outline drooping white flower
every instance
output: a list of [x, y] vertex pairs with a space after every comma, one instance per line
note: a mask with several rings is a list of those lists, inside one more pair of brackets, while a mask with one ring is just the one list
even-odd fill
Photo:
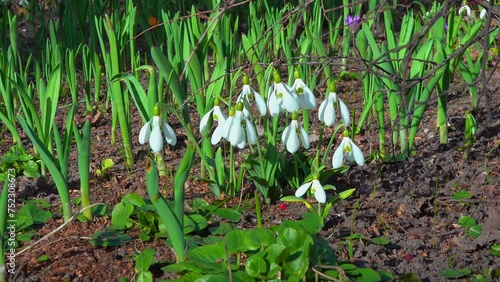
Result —
[[296, 190], [295, 195], [296, 197], [300, 197], [306, 193], [308, 189], [311, 189], [311, 191], [314, 195], [314, 196], [319, 203], [325, 203], [326, 201], [326, 194], [324, 189], [322, 185], [319, 180], [319, 176], [315, 175], [312, 181], [306, 183], [302, 185]]
[[328, 126], [332, 126], [335, 122], [335, 107], [339, 107], [342, 119], [345, 125], [350, 125], [350, 114], [348, 109], [344, 102], [338, 97], [337, 97], [335, 84], [330, 84], [330, 91], [328, 95], [325, 100], [321, 103], [319, 108], [318, 115], [319, 120], [323, 122]]
[[483, 8], [480, 13], [480, 19], [484, 19], [485, 18], [487, 14], [487, 10]]
[[[256, 131], [255, 127], [250, 120], [246, 118], [243, 112], [243, 105], [240, 101], [236, 107], [236, 111], [234, 108], [229, 111], [229, 116], [222, 126], [221, 134], [232, 146], [236, 146], [241, 149], [245, 147], [247, 139], [250, 144], [256, 144], [258, 140]], [[243, 128], [243, 124], [245, 124], [245, 129]]]
[[358, 166], [363, 166], [365, 161], [363, 154], [359, 147], [348, 137], [349, 134], [347, 130], [344, 130], [343, 139], [341, 143], [334, 153], [332, 161], [332, 167], [336, 169], [342, 165], [344, 156], [349, 161], [355, 161]]
[[[487, 15], [487, 10], [483, 7], [481, 7], [480, 15], [479, 16], [481, 20], [485, 18]], [[489, 0], [485, 0], [488, 2], [489, 2]]]
[[273, 85], [269, 88], [267, 105], [271, 116], [275, 117], [280, 113], [285, 110], [291, 113], [298, 112], [299, 108], [298, 96], [289, 86], [281, 82], [281, 78], [277, 70], [273, 70], [273, 77], [274, 81]]
[[470, 16], [471, 14], [471, 10], [469, 6], [468, 5], [466, 0], [464, 0], [461, 7], [459, 9], [459, 15], [463, 14], [464, 12], [466, 16]]
[[290, 124], [285, 128], [282, 134], [282, 143], [286, 144], [286, 148], [291, 154], [295, 153], [298, 149], [300, 144], [298, 139], [307, 150], [310, 146], [309, 137], [305, 129], [301, 126], [299, 124], [297, 120], [298, 118], [298, 114], [293, 112], [292, 116], [292, 120]]
[[166, 123], [160, 116], [160, 110], [159, 106], [154, 106], [154, 114], [153, 118], [144, 125], [141, 129], [139, 135], [139, 143], [144, 144], [148, 141], [153, 152], [157, 153], [161, 151], [163, 147], [163, 143], [162, 130], [165, 138], [168, 144], [172, 145], [176, 145], [177, 139], [175, 133], [171, 126]]
[[256, 106], [261, 116], [265, 115], [267, 111], [265, 102], [261, 95], [253, 89], [251, 87], [249, 84], [249, 80], [248, 76], [244, 75], [243, 78], [243, 85], [242, 90], [240, 94], [237, 99], [237, 103], [241, 101], [244, 105], [244, 110], [245, 116], [248, 116], [249, 114], [250, 109], [248, 108], [251, 104], [253, 99], [254, 101]]
[[315, 108], [316, 106], [316, 99], [313, 93], [310, 89], [303, 81], [300, 77], [300, 74], [298, 70], [294, 70], [294, 77], [295, 79], [292, 88], [294, 90], [298, 97], [299, 104], [301, 108], [307, 110], [311, 110]]
[[220, 102], [219, 98], [215, 98], [214, 101], [214, 105], [212, 109], [205, 113], [200, 122], [200, 131], [202, 134], [205, 130], [209, 120], [211, 116], [215, 122], [217, 120], [219, 127], [221, 123], [222, 123], [226, 120], [226, 116], [225, 115], [221, 110], [219, 106]]

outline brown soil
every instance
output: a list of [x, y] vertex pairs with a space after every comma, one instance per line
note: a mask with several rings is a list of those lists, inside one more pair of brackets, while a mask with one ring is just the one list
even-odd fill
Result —
[[[333, 177], [332, 182], [339, 189], [357, 187], [356, 193], [329, 216], [322, 232], [336, 250], [339, 260], [350, 260], [358, 265], [392, 272], [397, 276], [407, 273], [415, 273], [423, 281], [442, 280], [439, 273], [448, 268], [471, 267], [476, 274], [490, 268], [500, 268], [500, 258], [488, 254], [488, 247], [500, 240], [500, 165], [499, 158], [500, 136], [500, 98], [497, 75], [490, 86], [493, 123], [485, 124], [485, 111], [477, 114], [482, 133], [469, 150], [467, 159], [458, 149], [463, 144], [464, 114], [471, 104], [464, 90], [451, 93], [449, 108], [450, 136], [450, 144], [446, 147], [439, 146], [439, 137], [435, 130], [436, 102], [430, 104], [416, 141], [416, 155], [407, 161], [390, 163], [369, 162], [362, 167], [352, 167], [347, 174]], [[174, 261], [173, 253], [165, 244], [164, 239], [154, 239], [148, 242], [141, 241], [133, 229], [127, 232], [133, 239], [121, 247], [95, 247], [88, 242], [95, 232], [111, 225], [110, 217], [99, 217], [91, 222], [73, 221], [34, 246], [35, 242], [63, 224], [61, 217], [56, 217], [39, 227], [33, 240], [22, 245], [20, 250], [28, 248], [16, 257], [16, 275], [9, 278], [13, 281], [116, 281], [121, 277], [134, 278], [134, 256], [147, 247], [157, 249], [155, 259], [166, 264]], [[135, 163], [131, 172], [126, 172], [120, 153], [120, 139], [113, 145], [110, 140], [111, 117], [108, 113], [94, 113], [91, 165], [94, 172], [104, 158], [112, 158], [116, 164], [107, 178], [91, 177], [92, 203], [105, 203], [113, 207], [127, 193], [136, 193], [147, 198], [145, 187], [145, 169], [149, 147], [134, 140]], [[52, 212], [60, 214], [57, 192], [52, 182], [18, 178], [19, 190], [18, 200], [42, 198], [53, 204]], [[287, 219], [297, 219], [306, 209], [299, 203], [287, 203], [287, 210], [281, 210], [278, 203], [263, 206], [263, 220], [266, 225], [276, 224]], [[207, 185], [196, 181], [200, 167], [195, 166], [186, 189], [187, 202], [197, 198], [215, 200]], [[469, 238], [457, 223], [460, 215], [470, 215], [483, 225], [482, 235], [475, 239]], [[367, 156], [371, 149], [379, 147], [377, 131], [366, 131], [355, 139]], [[167, 165], [175, 170], [185, 148], [181, 138], [177, 145], [164, 151]], [[362, 233], [368, 241], [354, 244], [354, 257], [349, 258], [347, 247], [338, 243], [351, 232]], [[73, 198], [79, 194], [79, 180], [75, 147], [69, 172]], [[455, 201], [451, 196], [460, 189], [472, 192], [473, 198], [463, 202]], [[386, 236], [392, 242], [384, 247], [370, 243], [369, 238]], [[133, 112], [132, 129], [136, 137], [142, 124], [137, 113]], [[254, 214], [249, 214], [240, 225], [246, 228], [255, 228]], [[350, 98], [345, 98], [347, 104], [359, 110], [363, 107], [361, 102]], [[339, 83], [340, 92], [346, 84], [362, 93], [358, 82]], [[0, 152], [4, 152], [12, 145], [7, 142], [0, 144]], [[182, 137], [184, 129], [173, 121], [177, 133]], [[157, 270], [154, 278], [165, 278], [161, 271]], [[37, 258], [47, 255], [48, 260], [40, 263]], [[85, 119], [83, 115], [78, 118], [80, 126]], [[24, 135], [25, 148], [31, 147]], [[237, 204], [239, 199], [234, 199], [230, 203]], [[2, 132], [2, 139], [6, 139], [6, 132]]]
[[[450, 144], [445, 148], [439, 146], [439, 141], [434, 129], [434, 114], [431, 106], [421, 128], [417, 143], [417, 155], [407, 161], [394, 163], [370, 162], [361, 167], [354, 166], [346, 174], [334, 177], [331, 182], [339, 189], [355, 187], [358, 191], [329, 217], [322, 233], [338, 251], [339, 260], [351, 260], [359, 265], [391, 271], [397, 276], [407, 273], [416, 273], [421, 280], [435, 281], [443, 270], [449, 267], [455, 268], [470, 267], [477, 273], [500, 264], [500, 258], [488, 255], [488, 248], [500, 238], [499, 178], [500, 168], [498, 153], [500, 145], [500, 97], [495, 91], [492, 95], [494, 123], [484, 125], [484, 115], [479, 114], [479, 123], [484, 129], [483, 133], [470, 149], [467, 159], [458, 148], [463, 141], [463, 114], [468, 105], [468, 97], [460, 92], [452, 96], [449, 109], [450, 123], [456, 129], [450, 132]], [[94, 247], [89, 242], [89, 238], [97, 231], [111, 225], [109, 217], [100, 217], [91, 222], [73, 221], [37, 245], [32, 244], [64, 223], [61, 218], [54, 218], [39, 228], [34, 239], [20, 247], [29, 249], [16, 257], [18, 273], [13, 281], [115, 281], [122, 276], [130, 278], [135, 276], [133, 257], [144, 248], [151, 247], [157, 250], [155, 259], [164, 263], [173, 262], [174, 258], [162, 239], [155, 239], [149, 242], [142, 242], [133, 229], [127, 233], [134, 239], [121, 247]], [[149, 149], [146, 145], [141, 146], [134, 140], [136, 161], [132, 172], [127, 174], [120, 157], [119, 145], [110, 143], [110, 114], [103, 114], [93, 126], [92, 167], [94, 171], [104, 158], [112, 158], [116, 164], [107, 178], [92, 177], [92, 198], [94, 203], [106, 203], [113, 207], [126, 193], [136, 193], [145, 197], [145, 157]], [[44, 198], [53, 204], [52, 212], [59, 213], [57, 191], [52, 184], [20, 178], [18, 182], [22, 199]], [[301, 204], [287, 203], [287, 210], [281, 211], [277, 202], [263, 207], [263, 219], [266, 225], [275, 224], [286, 219], [296, 219], [305, 209]], [[384, 236], [390, 240], [390, 245], [382, 246], [369, 243], [355, 245], [353, 258], [348, 257], [347, 247], [337, 243], [352, 232], [363, 234], [368, 240], [373, 237]], [[188, 202], [195, 198], [204, 198], [210, 201], [214, 198], [207, 185], [195, 181], [199, 169], [196, 165], [186, 189]], [[483, 225], [482, 235], [474, 240], [464, 234], [464, 229], [456, 224], [460, 215], [470, 215]], [[184, 149], [184, 143], [180, 142], [165, 152], [167, 164], [175, 169]], [[377, 138], [376, 132], [366, 132], [355, 139], [367, 155]], [[73, 155], [70, 176], [72, 196], [78, 196], [78, 174], [75, 155]], [[455, 201], [451, 196], [459, 190], [467, 190], [474, 196], [465, 202]], [[133, 130], [136, 137], [141, 126], [139, 116], [134, 112]], [[241, 225], [247, 228], [255, 227], [254, 215], [250, 214]], [[36, 261], [42, 255], [48, 256], [48, 260], [43, 262]], [[183, 129], [174, 123], [178, 134], [182, 135]], [[353, 104], [358, 110], [362, 104]], [[159, 271], [157, 278], [163, 277]]]

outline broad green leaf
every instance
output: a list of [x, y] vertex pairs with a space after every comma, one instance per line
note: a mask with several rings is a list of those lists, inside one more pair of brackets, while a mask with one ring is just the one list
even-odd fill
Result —
[[483, 228], [482, 225], [473, 225], [469, 230], [469, 234], [472, 238], [476, 238], [480, 236]]
[[227, 266], [225, 262], [226, 258], [226, 253], [224, 245], [204, 245], [188, 251], [186, 255], [188, 259], [207, 269], [218, 270], [227, 270]]
[[470, 199], [472, 196], [470, 192], [465, 190], [463, 190], [458, 192], [452, 195], [453, 199], [458, 200], [466, 199]]
[[153, 280], [153, 274], [149, 271], [142, 271], [138, 274], [136, 282], [152, 282]]
[[130, 241], [131, 237], [123, 233], [123, 231], [117, 230], [100, 230], [102, 231], [98, 231], [93, 235], [91, 241], [90, 239], [90, 244], [96, 246], [113, 247], [120, 246]]
[[449, 279], [466, 277], [472, 274], [472, 270], [469, 268], [463, 268], [461, 269], [447, 269], [442, 272], [441, 271], [441, 276], [442, 276]]
[[33, 220], [33, 224], [41, 224], [45, 223], [48, 219], [52, 218], [52, 213], [49, 211], [44, 210], [40, 209], [37, 205], [32, 203], [28, 203], [21, 207], [18, 212], [18, 215], [24, 215], [31, 218]]
[[353, 277], [353, 280], [359, 282], [374, 282], [381, 281], [381, 278], [378, 272], [370, 268], [358, 268], [359, 276]]
[[145, 202], [143, 198], [137, 194], [133, 193], [123, 195], [122, 202], [128, 202], [134, 205], [134, 206], [141, 207], [145, 205]]
[[477, 224], [476, 220], [470, 216], [466, 215], [461, 215], [458, 221], [458, 223], [459, 225], [466, 228], [469, 228]]
[[113, 226], [118, 229], [126, 229], [132, 227], [133, 223], [133, 222], [130, 218], [134, 211], [134, 206], [132, 203], [128, 202], [120, 202], [113, 208], [112, 213], [112, 219], [111, 221]]
[[135, 267], [135, 271], [140, 273], [141, 272], [147, 272], [153, 262], [153, 258], [156, 251], [154, 249], [150, 248], [145, 248], [147, 249], [142, 250], [140, 254], [135, 257], [135, 263], [136, 261]]
[[372, 243], [376, 244], [377, 245], [386, 245], [390, 243], [390, 240], [388, 238], [384, 237], [376, 237], [371, 239]]
[[495, 244], [489, 249], [489, 253], [496, 256], [500, 256], [500, 244]]
[[198, 214], [193, 214], [189, 215], [184, 215], [184, 234], [188, 234], [192, 232], [199, 231], [205, 229], [208, 225], [206, 218]]
[[229, 220], [234, 223], [241, 221], [242, 217], [241, 213], [233, 209], [227, 208], [219, 208], [212, 213], [221, 217]]
[[248, 274], [253, 277], [258, 278], [262, 275], [265, 275], [267, 272], [267, 264], [265, 259], [264, 258], [265, 252], [258, 252], [248, 258], [245, 264], [245, 269]]
[[352, 195], [356, 189], [355, 188], [351, 188], [353, 189], [350, 189], [343, 191], [339, 193], [339, 198], [344, 200], [345, 199], [346, 199]]

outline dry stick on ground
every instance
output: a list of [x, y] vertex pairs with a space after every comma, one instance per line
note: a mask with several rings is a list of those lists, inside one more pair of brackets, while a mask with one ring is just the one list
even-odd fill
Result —
[[[82, 209], [73, 214], [73, 216], [66, 222], [61, 225], [57, 228], [53, 230], [49, 233], [32, 244], [23, 249], [16, 254], [16, 256], [18, 256], [32, 248], [56, 233], [62, 229], [67, 225], [73, 221], [76, 217], [84, 211], [91, 208], [95, 206], [103, 205], [104, 206], [106, 204], [102, 203], [95, 203]], [[13, 280], [15, 281], [20, 271], [28, 258], [25, 258], [21, 264], [20, 268], [17, 270], [16, 275], [15, 275]]]
[[332, 269], [337, 270], [339, 275], [341, 279], [337, 279], [323, 273], [319, 270], [314, 267], [312, 267], [313, 272], [314, 272], [320, 276], [321, 276], [332, 281], [350, 281], [350, 280], [347, 276], [342, 268], [338, 266], [322, 265], [318, 266], [325, 269]]

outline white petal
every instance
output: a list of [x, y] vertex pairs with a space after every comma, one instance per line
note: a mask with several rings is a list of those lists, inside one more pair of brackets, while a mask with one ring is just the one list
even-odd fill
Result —
[[245, 133], [243, 128], [241, 124], [242, 120], [243, 113], [241, 111], [237, 111], [237, 112], [234, 117], [233, 121], [229, 130], [229, 136], [227, 137], [232, 146], [236, 146], [241, 143], [245, 140]]
[[313, 180], [312, 182], [312, 186], [314, 190], [314, 195], [318, 202], [323, 203], [327, 202], [326, 201], [326, 194], [319, 180]]
[[307, 106], [303, 106], [303, 108], [308, 109], [315, 109], [316, 107], [316, 98], [312, 92], [311, 90], [307, 89], [307, 90], [303, 96], [304, 96], [307, 98], [307, 102], [304, 102], [308, 105]]
[[342, 166], [344, 153], [344, 148], [345, 144], [344, 139], [334, 153], [332, 161], [332, 167], [336, 169]]
[[240, 149], [244, 149], [246, 144], [246, 140], [244, 138], [243, 141], [237, 144], [236, 146]]
[[214, 106], [213, 111], [213, 119], [217, 121], [219, 123], [223, 122], [227, 119], [226, 115], [222, 112], [219, 106]]
[[254, 91], [255, 102], [258, 110], [262, 117], [263, 116], [265, 115], [267, 111], [265, 102], [261, 95], [258, 93]]
[[296, 190], [295, 195], [296, 197], [300, 197], [306, 193], [309, 188], [312, 184], [312, 182], [308, 182], [302, 185]]
[[175, 132], [170, 125], [168, 125], [164, 120], [163, 122], [163, 129], [165, 138], [168, 144], [172, 145], [172, 146], [176, 144], [177, 140]]
[[362, 152], [358, 146], [353, 143], [352, 144], [352, 152], [354, 159], [356, 162], [358, 166], [363, 166], [365, 161], [364, 156]]
[[300, 127], [300, 134], [302, 145], [303, 145], [305, 149], [309, 149], [310, 145], [309, 135], [303, 127]]
[[480, 19], [481, 19], [485, 18], [487, 11], [486, 9], [482, 9], [480, 13]]
[[212, 109], [205, 113], [205, 114], [202, 118], [200, 122], [200, 132], [203, 133], [204, 133], [206, 127], [208, 122], [211, 115], [214, 110], [214, 108], [212, 108]]
[[297, 112], [299, 109], [298, 96], [294, 93], [292, 93], [288, 87], [284, 85], [283, 84], [283, 89], [285, 89], [282, 94], [283, 94], [283, 100], [282, 98], [283, 108], [286, 110], [291, 113]]
[[335, 122], [335, 110], [333, 100], [330, 96], [332, 94], [329, 94], [329, 97], [321, 104], [323, 105], [324, 104], [323, 108], [320, 107], [319, 115], [323, 118], [319, 120], [321, 120], [328, 126], [332, 126]]
[[224, 137], [227, 141], [229, 137], [230, 130], [234, 121], [234, 115], [229, 117], [228, 118], [223, 124], [223, 127], [221, 129], [222, 137]]
[[258, 141], [258, 139], [255, 127], [252, 122], [248, 119], [246, 119], [246, 130], [248, 142], [253, 145], [257, 143]]
[[296, 120], [292, 120], [291, 124], [287, 126], [283, 132], [282, 139], [282, 141], [286, 143], [286, 147], [289, 152], [293, 154], [294, 153], [298, 150], [299, 146], [299, 140], [296, 132], [297, 128], [297, 122]]
[[280, 104], [275, 94], [273, 93], [272, 93], [268, 100], [268, 105], [269, 111], [272, 117], [278, 116], [280, 112]]
[[149, 141], [150, 145], [151, 148], [154, 153], [160, 152], [162, 150], [163, 146], [163, 140], [160, 126], [153, 126]]
[[343, 119], [344, 125], [349, 125], [350, 123], [350, 115], [349, 111], [347, 107], [344, 103], [340, 98], [338, 98], [338, 102], [340, 106], [340, 111], [342, 119]]
[[224, 125], [225, 121], [223, 122], [219, 122], [218, 126], [217, 126], [212, 135], [211, 140], [212, 145], [214, 145], [218, 143], [221, 139], [223, 136], [223, 132], [225, 129]]
[[139, 143], [144, 145], [149, 138], [151, 131], [150, 125], [151, 121], [149, 121], [145, 124], [144, 124], [140, 131], [139, 136]]

